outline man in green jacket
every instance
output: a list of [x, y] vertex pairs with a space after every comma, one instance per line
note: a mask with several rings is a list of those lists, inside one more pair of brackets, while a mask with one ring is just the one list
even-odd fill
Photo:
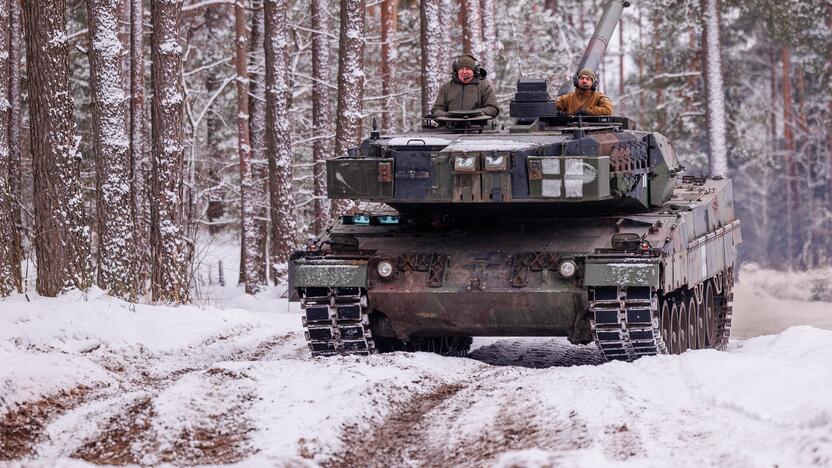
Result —
[[479, 67], [477, 60], [469, 54], [465, 54], [454, 60], [451, 81], [441, 86], [431, 112], [434, 118], [447, 116], [449, 111], [477, 111], [484, 115], [496, 117], [500, 111], [497, 102], [495, 90], [491, 82], [485, 79], [487, 71]]

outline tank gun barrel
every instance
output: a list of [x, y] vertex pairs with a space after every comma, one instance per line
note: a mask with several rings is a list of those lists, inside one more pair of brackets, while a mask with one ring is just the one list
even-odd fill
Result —
[[[622, 16], [624, 8], [630, 5], [630, 1], [620, 0], [610, 0], [606, 4], [602, 15], [596, 25], [594, 34], [590, 40], [575, 73], [575, 79], [580, 71], [585, 69], [589, 69], [596, 72], [617, 24]], [[573, 85], [573, 81], [567, 81], [560, 88], [558, 95], [564, 95], [571, 91]]]

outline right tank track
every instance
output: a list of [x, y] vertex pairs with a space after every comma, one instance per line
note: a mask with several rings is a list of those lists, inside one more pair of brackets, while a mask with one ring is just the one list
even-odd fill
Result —
[[[723, 274], [706, 282], [697, 296], [694, 292], [676, 291], [663, 295], [650, 287], [626, 287], [616, 286], [592, 287], [588, 289], [590, 323], [595, 342], [606, 360], [617, 360], [632, 361], [643, 356], [662, 354], [678, 354], [689, 349], [712, 348], [725, 351], [729, 340], [732, 316], [733, 286], [733, 273], [729, 270]], [[689, 309], [693, 310], [685, 321], [682, 317]], [[664, 323], [669, 318], [670, 324]]]

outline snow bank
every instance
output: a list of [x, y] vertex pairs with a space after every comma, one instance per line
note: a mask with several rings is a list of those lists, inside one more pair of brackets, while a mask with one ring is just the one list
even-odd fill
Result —
[[754, 263], [749, 263], [742, 266], [739, 276], [740, 283], [745, 289], [762, 293], [780, 300], [832, 302], [832, 268], [818, 269], [806, 271], [785, 272], [765, 269]]
[[129, 303], [106, 296], [101, 290], [93, 289], [87, 294], [72, 292], [59, 298], [32, 297], [31, 303], [21, 294], [0, 301], [0, 386], [2, 390], [0, 414], [18, 403], [48, 396], [61, 389], [70, 389], [81, 385], [92, 387], [115, 382], [111, 369], [124, 367], [126, 361], [142, 367], [148, 359], [179, 354], [182, 359], [200, 360], [228, 354], [236, 347], [242, 349], [247, 343], [233, 343], [227, 338], [245, 334], [248, 341], [253, 342], [277, 330], [253, 313], [242, 309], [199, 308], [194, 306], [155, 306]]

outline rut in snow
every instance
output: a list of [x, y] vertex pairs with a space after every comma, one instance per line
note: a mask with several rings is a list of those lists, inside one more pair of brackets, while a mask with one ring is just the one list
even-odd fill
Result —
[[[36, 455], [40, 457], [71, 456], [95, 463], [119, 464], [194, 463], [228, 463], [238, 461], [251, 453], [246, 441], [253, 426], [242, 414], [256, 396], [255, 384], [243, 371], [224, 369], [221, 363], [255, 361], [267, 358], [272, 351], [289, 340], [293, 334], [283, 334], [260, 338], [249, 336], [250, 329], [245, 328], [206, 339], [198, 345], [174, 351], [181, 356], [173, 364], [165, 353], [111, 351], [107, 346], [88, 350], [88, 357], [119, 377], [116, 383], [97, 389], [82, 388], [26, 403], [6, 414], [0, 427], [4, 433], [3, 460]], [[172, 416], [183, 403], [192, 417]], [[225, 404], [215, 409], [217, 398]]]

